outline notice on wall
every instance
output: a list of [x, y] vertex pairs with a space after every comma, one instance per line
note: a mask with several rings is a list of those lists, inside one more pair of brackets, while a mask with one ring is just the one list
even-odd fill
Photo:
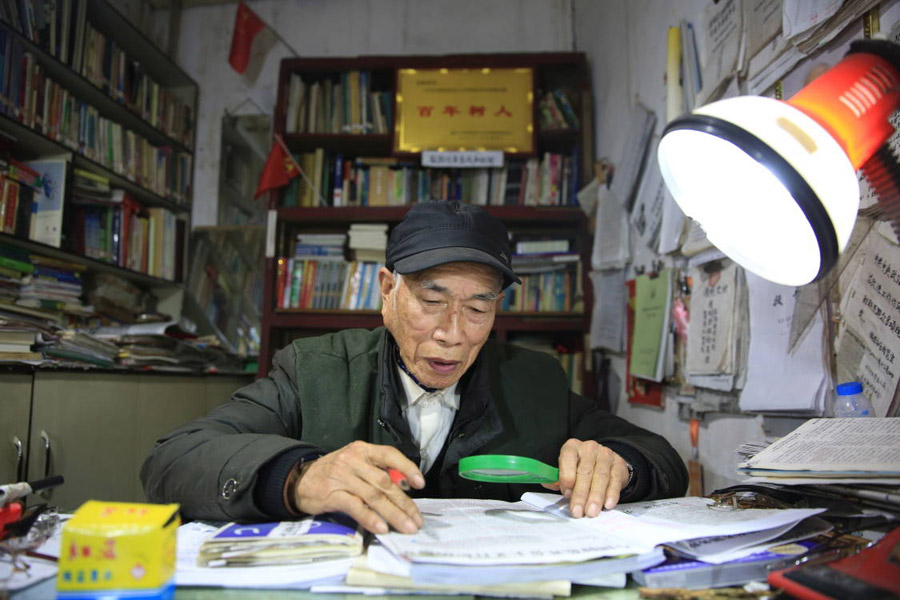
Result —
[[741, 27], [742, 17], [738, 0], [723, 0], [716, 2], [710, 1], [703, 10], [701, 31], [704, 41], [703, 59], [701, 64], [703, 85], [697, 100], [698, 104], [713, 98], [724, 82], [732, 77], [737, 70], [741, 38]]
[[737, 313], [737, 280], [738, 268], [737, 264], [729, 261], [728, 265], [720, 269], [697, 268], [691, 271], [691, 279], [693, 283], [690, 302], [690, 320], [688, 328], [688, 344], [686, 358], [685, 372], [690, 375], [732, 375], [736, 373], [735, 352]]
[[877, 416], [886, 416], [898, 384], [898, 370], [900, 366], [900, 254], [898, 247], [873, 230], [867, 237], [859, 251], [865, 254], [841, 306], [842, 324], [837, 344], [837, 372], [839, 381], [861, 381], [864, 393], [871, 401]]

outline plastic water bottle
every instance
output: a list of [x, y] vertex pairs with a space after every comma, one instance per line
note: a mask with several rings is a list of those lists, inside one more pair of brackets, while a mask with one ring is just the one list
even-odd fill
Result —
[[863, 393], [863, 387], [860, 382], [854, 381], [837, 385], [833, 414], [834, 417], [874, 417], [874, 412], [870, 400]]

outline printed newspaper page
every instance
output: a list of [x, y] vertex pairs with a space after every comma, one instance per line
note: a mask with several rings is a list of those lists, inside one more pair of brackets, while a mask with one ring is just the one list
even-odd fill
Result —
[[393, 533], [376, 536], [384, 545], [397, 555], [412, 561], [468, 565], [539, 564], [566, 561], [580, 561], [596, 558], [646, 553], [653, 549], [653, 543], [626, 541], [614, 535], [597, 535], [597, 530], [584, 526], [583, 519], [566, 519], [522, 502], [512, 503], [491, 500], [439, 499], [416, 499], [426, 524], [414, 535]]
[[743, 467], [756, 475], [759, 470], [773, 470], [785, 472], [808, 471], [810, 476], [815, 476], [816, 472], [833, 475], [836, 471], [851, 474], [870, 473], [874, 475], [900, 475], [900, 418], [820, 418], [809, 420], [747, 461]]

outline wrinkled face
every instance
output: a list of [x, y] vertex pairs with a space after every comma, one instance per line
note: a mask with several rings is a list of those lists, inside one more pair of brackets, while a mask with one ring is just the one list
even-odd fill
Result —
[[489, 336], [494, 320], [501, 287], [499, 273], [491, 267], [475, 263], [462, 262], [443, 265], [420, 272], [401, 276], [395, 275], [383, 267], [379, 273], [382, 298], [382, 313], [385, 325], [397, 342], [404, 363], [420, 382], [428, 387], [445, 388], [459, 380], [472, 364]]

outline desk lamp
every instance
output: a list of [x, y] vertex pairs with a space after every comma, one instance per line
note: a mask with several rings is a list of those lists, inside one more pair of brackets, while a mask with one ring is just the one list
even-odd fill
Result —
[[820, 279], [836, 264], [839, 253], [846, 247], [856, 220], [860, 198], [856, 172], [860, 167], [877, 195], [883, 218], [891, 219], [894, 230], [900, 234], [900, 166], [886, 143], [894, 130], [888, 119], [900, 103], [900, 46], [886, 41], [865, 40], [852, 43], [846, 57], [786, 101], [754, 96], [738, 97], [714, 102], [668, 123], [657, 149], [662, 175], [674, 198], [686, 215], [698, 221], [713, 244], [749, 271], [778, 284], [798, 286]]

